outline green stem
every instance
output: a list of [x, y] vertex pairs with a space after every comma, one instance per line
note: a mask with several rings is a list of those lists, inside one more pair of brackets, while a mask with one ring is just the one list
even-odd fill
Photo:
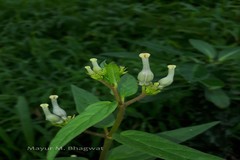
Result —
[[110, 131], [108, 135], [108, 137], [112, 137], [112, 135], [116, 132], [120, 125], [123, 119], [125, 111], [125, 107], [126, 106], [123, 105], [119, 106], [119, 110], [117, 114], [116, 120]]
[[121, 106], [120, 104], [118, 108], [119, 109], [117, 115], [116, 120], [110, 131], [106, 137], [104, 141], [103, 149], [100, 155], [100, 156], [99, 160], [105, 160], [108, 152], [111, 146], [113, 140], [112, 138], [113, 134], [117, 131], [124, 117], [125, 110], [127, 106], [141, 99], [146, 96], [144, 93], [143, 93], [138, 96], [130, 100], [125, 103], [124, 102]]
[[146, 94], [142, 93], [140, 95], [124, 103], [124, 104], [126, 107], [130, 105], [135, 102], [140, 100], [146, 96]]
[[117, 114], [116, 120], [110, 131], [106, 137], [104, 141], [103, 149], [100, 155], [100, 156], [99, 160], [105, 160], [105, 159], [110, 148], [113, 140], [112, 138], [113, 134], [117, 131], [123, 119], [125, 111], [125, 107], [126, 106], [122, 105], [120, 107], [119, 105], [119, 110]]
[[113, 134], [117, 131], [124, 117], [124, 115], [126, 107], [139, 100], [146, 96], [144, 93], [143, 93], [136, 97], [126, 102], [124, 102], [119, 94], [119, 93], [116, 87], [109, 84], [103, 81], [99, 81], [101, 82], [109, 88], [111, 89], [117, 102], [118, 102], [118, 111], [116, 119], [110, 131], [108, 133], [106, 129], [105, 130], [105, 137], [104, 141], [103, 150], [102, 150], [100, 155], [99, 160], [105, 160], [108, 152], [111, 146], [113, 140], [112, 138]]
[[85, 130], [84, 133], [96, 136], [104, 138], [106, 137], [105, 134], [103, 134], [91, 131], [87, 130]]
[[111, 88], [111, 89], [113, 93], [115, 98], [119, 105], [122, 105], [124, 103], [121, 99], [121, 96], [120, 96], [118, 91], [116, 87], [115, 89], [115, 86]]
[[112, 139], [106, 138], [104, 141], [103, 150], [102, 150], [100, 155], [99, 160], [105, 160], [108, 152], [110, 148], [112, 143]]
[[99, 81], [109, 88], [110, 89], [111, 89], [115, 98], [119, 105], [120, 104], [121, 105], [123, 103], [117, 89], [117, 87], [110, 84], [102, 80], [99, 80]]

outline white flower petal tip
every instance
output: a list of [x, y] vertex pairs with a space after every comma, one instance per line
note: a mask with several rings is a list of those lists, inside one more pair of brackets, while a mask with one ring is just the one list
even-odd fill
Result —
[[149, 58], [150, 56], [150, 54], [148, 53], [140, 53], [139, 56], [141, 58]]
[[48, 97], [51, 99], [58, 99], [58, 95], [52, 95]]
[[90, 61], [93, 62], [97, 62], [97, 58], [91, 58]]
[[48, 108], [49, 106], [49, 104], [45, 103], [41, 104], [40, 103], [40, 107], [44, 108]]
[[168, 67], [167, 65], [168, 69], [175, 69], [176, 67], [176, 65], [168, 65]]

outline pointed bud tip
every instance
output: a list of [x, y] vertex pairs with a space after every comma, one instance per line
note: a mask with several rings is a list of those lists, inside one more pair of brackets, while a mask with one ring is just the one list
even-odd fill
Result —
[[140, 53], [139, 56], [141, 58], [149, 58], [150, 56], [150, 54], [148, 53]]
[[44, 104], [40, 104], [40, 107], [44, 108], [48, 108], [49, 105], [46, 103], [42, 103]]
[[53, 100], [53, 99], [57, 99], [58, 97], [58, 95], [50, 95], [49, 98]]
[[167, 67], [170, 69], [175, 69], [176, 67], [176, 65], [168, 65]]
[[90, 66], [86, 66], [83, 68], [87, 69], [91, 69], [91, 67]]

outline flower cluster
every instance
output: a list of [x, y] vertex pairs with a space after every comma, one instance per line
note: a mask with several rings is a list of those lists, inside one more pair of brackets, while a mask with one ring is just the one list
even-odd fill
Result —
[[[100, 66], [99, 65], [96, 58], [91, 58], [90, 61], [92, 64], [92, 69], [91, 66], [85, 66], [85, 70], [86, 69], [88, 74], [92, 77], [91, 78], [101, 81], [107, 82], [107, 83], [115, 86], [116, 88], [117, 84], [117, 83], [120, 78], [120, 76], [126, 73], [126, 68], [122, 66], [119, 66], [112, 62], [112, 63], [107, 64], [105, 63]], [[115, 80], [111, 79], [114, 77]]]
[[[168, 65], [168, 75], [165, 77], [161, 79], [156, 82], [152, 82], [154, 78], [154, 75], [150, 68], [149, 60], [150, 54], [148, 53], [143, 53], [139, 54], [139, 56], [142, 60], [142, 62], [143, 66], [137, 77], [140, 86], [142, 86], [142, 92], [146, 95], [154, 95], [158, 93], [164, 88], [170, 85], [173, 81], [176, 66], [174, 65]], [[126, 68], [121, 66], [119, 66], [112, 62], [113, 63], [99, 65], [96, 58], [91, 58], [90, 61], [92, 63], [92, 67], [90, 66], [84, 66], [87, 71], [87, 72], [91, 77], [92, 78], [97, 80], [101, 82], [107, 86], [112, 89], [115, 89], [116, 92], [118, 92], [118, 84], [120, 81], [122, 75], [126, 73]], [[67, 124], [70, 120], [74, 118], [74, 116], [67, 116], [66, 112], [60, 107], [57, 101], [58, 97], [57, 95], [52, 95], [48, 98], [50, 98], [52, 105], [53, 108], [51, 113], [49, 109], [49, 104], [45, 103], [44, 103], [40, 105], [42, 108], [45, 115], [47, 121], [50, 121], [53, 125], [62, 127], [63, 126]], [[115, 93], [116, 96], [120, 93]]]
[[67, 124], [70, 120], [74, 118], [74, 116], [67, 116], [66, 112], [59, 106], [57, 100], [58, 96], [56, 95], [50, 95], [49, 97], [51, 101], [53, 107], [52, 114], [49, 109], [49, 104], [45, 103], [41, 104], [40, 107], [42, 108], [45, 115], [47, 121], [50, 121], [53, 125], [61, 127]]
[[176, 65], [168, 65], [168, 75], [165, 77], [161, 79], [157, 82], [152, 83], [152, 81], [154, 77], [154, 75], [150, 68], [149, 61], [150, 54], [148, 53], [142, 53], [138, 55], [142, 59], [143, 67], [141, 71], [140, 71], [138, 75], [139, 85], [142, 86], [143, 86], [143, 92], [149, 95], [153, 95], [159, 93], [163, 88], [168, 86], [171, 84], [172, 84], [175, 71]]
[[92, 68], [89, 66], [85, 66], [85, 68], [90, 76], [94, 79], [100, 80], [103, 79], [104, 74], [105, 76], [106, 71], [105, 69], [100, 67], [98, 63], [96, 58], [91, 58], [90, 60], [92, 64], [93, 67]]

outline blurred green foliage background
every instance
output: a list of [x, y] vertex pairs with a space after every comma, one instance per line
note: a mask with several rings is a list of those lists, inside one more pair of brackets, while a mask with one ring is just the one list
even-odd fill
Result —
[[[128, 72], [136, 77], [141, 68], [141, 62], [138, 54], [142, 52], [151, 52], [151, 67], [157, 80], [167, 74], [167, 64], [177, 64], [175, 80], [172, 85], [157, 96], [149, 97], [129, 108], [126, 115], [127, 119], [121, 129], [132, 129], [148, 131], [153, 133], [219, 120], [221, 124], [202, 135], [195, 138], [185, 144], [203, 151], [224, 157], [230, 160], [235, 160], [240, 158], [237, 150], [240, 144], [240, 108], [239, 104], [240, 96], [240, 51], [238, 47], [240, 42], [240, 2], [236, 0], [226, 0], [212, 1], [202, 0], [170, 1], [164, 0], [154, 1], [146, 0], [142, 1], [134, 0], [129, 1], [125, 0], [114, 1], [104, 0], [71, 0], [67, 1], [59, 0], [0, 0], [0, 137], [0, 145], [1, 159], [19, 159], [23, 160], [44, 158], [46, 152], [32, 151], [27, 150], [27, 146], [47, 146], [58, 130], [46, 122], [39, 106], [40, 103], [49, 102], [48, 95], [57, 93], [60, 97], [60, 103], [70, 115], [76, 113], [70, 86], [72, 84], [90, 91], [103, 99], [111, 98], [109, 91], [100, 84], [89, 78], [85, 73], [84, 66], [89, 64], [89, 58], [96, 57], [101, 61], [107, 59], [108, 63], [111, 59], [128, 68]], [[75, 143], [81, 146], [102, 146], [100, 139], [83, 134], [76, 139]], [[73, 151], [60, 153], [64, 155], [74, 154], [87, 157], [99, 154], [95, 152], [87, 152]], [[201, 44], [216, 53], [211, 57], [207, 55], [205, 51], [201, 51]]]

